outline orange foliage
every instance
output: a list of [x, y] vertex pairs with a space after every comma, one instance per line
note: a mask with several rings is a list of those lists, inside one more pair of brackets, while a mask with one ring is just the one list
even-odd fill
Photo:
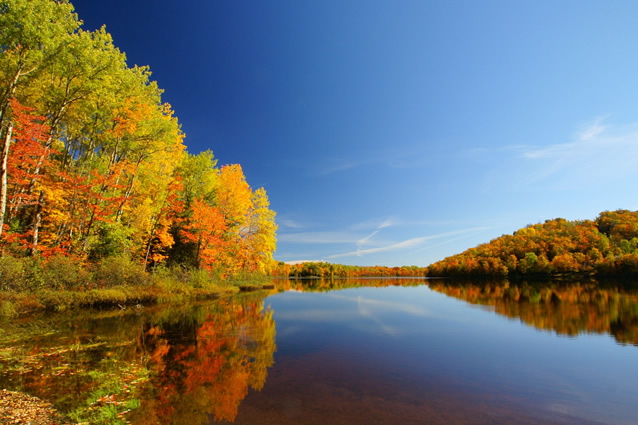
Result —
[[223, 250], [226, 244], [224, 236], [227, 226], [221, 211], [218, 207], [214, 207], [199, 199], [195, 199], [192, 206], [192, 217], [188, 220], [188, 224], [182, 228], [181, 235], [185, 240], [196, 244], [197, 248], [197, 264], [209, 269], [211, 269], [222, 260]]
[[562, 219], [548, 220], [544, 223], [533, 225], [517, 231], [512, 235], [504, 235], [499, 238], [433, 264], [428, 267], [428, 276], [464, 276], [481, 277], [547, 275], [557, 273], [638, 274], [638, 265], [634, 260], [634, 256], [638, 256], [638, 212], [620, 210], [613, 212], [602, 212], [595, 221], [586, 220], [573, 222]]

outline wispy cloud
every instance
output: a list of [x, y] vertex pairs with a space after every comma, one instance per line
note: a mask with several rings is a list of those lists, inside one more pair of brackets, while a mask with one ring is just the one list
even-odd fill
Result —
[[481, 157], [473, 161], [474, 167], [479, 162], [484, 164], [485, 168], [474, 172], [477, 176], [478, 189], [486, 193], [497, 193], [503, 195], [508, 192], [514, 193], [543, 192], [545, 196], [551, 196], [550, 192], [559, 193], [581, 193], [587, 190], [601, 190], [608, 194], [610, 188], [617, 189], [620, 181], [630, 185], [638, 181], [638, 169], [635, 165], [635, 158], [638, 158], [638, 122], [630, 125], [619, 126], [605, 123], [605, 116], [578, 127], [574, 134], [557, 143], [532, 145], [512, 144], [489, 150]]
[[[328, 162], [319, 168], [319, 174], [325, 175], [349, 170], [365, 166], [383, 166], [396, 169], [419, 168], [430, 162], [434, 161], [438, 154], [432, 152], [432, 143], [418, 143], [419, 147], [415, 148], [411, 146], [401, 146], [389, 141], [388, 145], [393, 147], [379, 150], [372, 152], [368, 152], [366, 157], [359, 156], [355, 159], [350, 159], [341, 157], [328, 160]], [[364, 152], [360, 152], [359, 155], [364, 155]]]
[[395, 220], [391, 218], [387, 218], [379, 225], [379, 229], [390, 227], [396, 224]]
[[344, 160], [340, 159], [333, 162], [320, 168], [319, 174], [325, 175], [348, 170], [362, 166], [372, 164], [379, 161], [375, 160]]
[[391, 218], [386, 218], [386, 219], [377, 225], [376, 224], [376, 229], [366, 236], [358, 240], [356, 244], [358, 251], [362, 247], [366, 245], [370, 244], [371, 240], [382, 230], [391, 226], [395, 225], [395, 221]]
[[313, 260], [295, 260], [287, 261], [283, 262], [286, 264], [293, 265], [301, 264], [309, 262], [318, 263], [316, 262], [321, 262], [324, 260], [311, 259]]
[[280, 227], [295, 229], [300, 229], [305, 227], [304, 225], [294, 220], [287, 218], [280, 218], [282, 219], [277, 219], [277, 222]]
[[368, 244], [372, 238], [378, 234], [380, 230], [376, 230], [374, 231], [368, 235], [360, 239], [356, 242], [356, 244], [358, 248], [360, 247]]
[[388, 217], [382, 218], [376, 217], [378, 218], [369, 219], [365, 220], [349, 225], [348, 228], [354, 231], [369, 231], [372, 229], [376, 230], [392, 226], [395, 226], [403, 224], [403, 221], [395, 217]]
[[[339, 243], [354, 244], [360, 246], [368, 244], [381, 230], [394, 226], [399, 222], [395, 218], [387, 217], [388, 218], [371, 220], [354, 224], [346, 227], [345, 231], [328, 231], [306, 232], [283, 232], [277, 236], [279, 241], [288, 242], [310, 244], [341, 244]], [[286, 219], [278, 223], [290, 229], [300, 229], [306, 227], [295, 221]], [[364, 231], [371, 232], [366, 235]]]
[[360, 235], [345, 233], [347, 232], [301, 232], [297, 233], [285, 233], [278, 236], [279, 241], [296, 243], [317, 244], [351, 243], [355, 243], [360, 239]]
[[586, 141], [595, 138], [601, 134], [606, 130], [607, 126], [602, 125], [603, 120], [604, 122], [605, 117], [599, 117], [589, 124], [584, 126], [584, 128], [580, 131], [578, 135], [578, 139]]
[[332, 259], [353, 256], [361, 257], [361, 256], [375, 253], [392, 251], [410, 248], [420, 245], [429, 240], [451, 236], [454, 236], [465, 233], [489, 229], [486, 227], [475, 227], [477, 228], [466, 229], [455, 231], [432, 235], [413, 238], [379, 247], [364, 249], [358, 249], [354, 251], [331, 255], [326, 258]]
[[619, 128], [603, 125], [603, 118], [598, 118], [581, 129], [572, 141], [542, 147], [520, 146], [516, 147], [520, 158], [530, 161], [535, 165], [535, 171], [528, 176], [529, 182], [534, 182], [560, 174], [574, 183], [583, 184], [582, 179], [590, 180], [616, 178], [627, 173], [636, 173], [635, 160], [638, 156], [638, 126]]

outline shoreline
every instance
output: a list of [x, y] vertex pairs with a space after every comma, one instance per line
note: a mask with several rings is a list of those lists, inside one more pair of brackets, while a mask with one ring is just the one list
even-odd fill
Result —
[[241, 282], [224, 282], [220, 285], [212, 284], [207, 288], [195, 288], [186, 286], [176, 287], [124, 285], [98, 289], [82, 290], [57, 290], [45, 289], [31, 293], [5, 292], [0, 292], [0, 318], [11, 318], [44, 311], [61, 311], [86, 308], [124, 309], [131, 306], [144, 306], [180, 303], [215, 299], [232, 296], [241, 292], [255, 291], [272, 289], [273, 285], [266, 282]]
[[72, 424], [58, 413], [56, 409], [52, 407], [52, 404], [41, 399], [19, 391], [9, 391], [5, 389], [0, 389], [0, 419], [1, 423], [20, 424], [59, 425], [68, 425]]

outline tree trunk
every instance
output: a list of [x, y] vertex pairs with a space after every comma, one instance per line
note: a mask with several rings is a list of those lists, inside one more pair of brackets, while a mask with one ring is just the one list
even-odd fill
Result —
[[13, 128], [13, 124], [11, 122], [7, 129], [1, 156], [0, 161], [1, 166], [0, 167], [0, 237], [2, 236], [7, 200], [7, 165]]
[[31, 256], [36, 256], [38, 247], [39, 237], [39, 229], [41, 221], [42, 214], [42, 210], [44, 201], [45, 194], [43, 190], [41, 190], [39, 196], [38, 201], [36, 205], [35, 212], [35, 216], [33, 224], [33, 241], [31, 251]]

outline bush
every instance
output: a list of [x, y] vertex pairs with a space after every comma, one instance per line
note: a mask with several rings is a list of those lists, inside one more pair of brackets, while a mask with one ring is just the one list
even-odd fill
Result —
[[180, 265], [167, 267], [163, 265], [159, 265], [153, 269], [153, 284], [169, 288], [174, 287], [207, 288], [211, 287], [213, 280], [209, 272], [203, 269], [189, 268]]
[[78, 260], [70, 257], [60, 255], [51, 258], [43, 265], [43, 279], [47, 288], [60, 290], [61, 289], [69, 290], [81, 288], [85, 286], [89, 277], [87, 272]]
[[0, 258], [0, 290], [7, 291], [15, 291], [23, 289], [24, 283], [26, 279], [26, 274], [23, 260], [8, 256]]
[[3, 300], [1, 301], [0, 302], [0, 317], [5, 318], [11, 318], [17, 316], [18, 314], [14, 303], [8, 300]]
[[10, 256], [0, 257], [0, 290], [6, 291], [23, 292], [31, 292], [35, 291], [43, 286], [44, 282], [41, 264], [39, 259], [31, 257], [23, 258], [18, 258]]
[[144, 269], [143, 265], [134, 261], [127, 255], [121, 255], [102, 259], [96, 266], [94, 272], [94, 279], [100, 287], [104, 287], [108, 288], [123, 285], [147, 285], [149, 282], [149, 276]]

